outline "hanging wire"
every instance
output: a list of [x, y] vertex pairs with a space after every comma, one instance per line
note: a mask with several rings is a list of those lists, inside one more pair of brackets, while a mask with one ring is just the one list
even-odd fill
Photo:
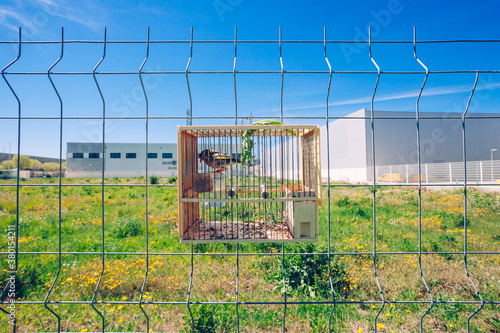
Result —
[[[236, 306], [237, 328], [237, 332], [240, 333], [240, 325], [239, 306], [240, 302], [239, 301], [239, 274], [240, 276], [239, 267], [240, 266], [239, 259], [240, 261], [239, 254], [239, 243], [236, 243], [236, 291], [235, 300]], [[233, 75], [234, 89], [235, 105], [235, 125], [237, 125], [238, 119], [238, 109], [236, 77], [237, 48], [237, 28], [235, 25], [234, 36], [235, 36], [234, 41], [234, 52]], [[230, 189], [233, 189], [232, 185]], [[231, 181], [232, 183], [232, 176]], [[227, 230], [226, 233], [227, 236]]]
[[[286, 321], [287, 303], [286, 282], [285, 247], [284, 241], [282, 244], [282, 264], [283, 286], [284, 299], [285, 301], [283, 311], [282, 329], [283, 333], [287, 332], [286, 331]], [[280, 122], [283, 123], [283, 99], [284, 69], [282, 55], [282, 28], [280, 25], [279, 30], [279, 48], [280, 54], [281, 76], [281, 84], [280, 105]], [[271, 208], [272, 210], [272, 205]]]
[[105, 26], [104, 31], [103, 55], [93, 70], [93, 78], [101, 98], [102, 102], [102, 111], [103, 115], [102, 124], [102, 161], [101, 168], [102, 166], [101, 179], [101, 212], [102, 216], [101, 225], [102, 250], [101, 255], [102, 255], [101, 270], [96, 286], [95, 290], [92, 296], [91, 306], [101, 318], [102, 322], [102, 332], [105, 333], [105, 320], [104, 316], [95, 306], [96, 302], [95, 299], [103, 277], [105, 268], [105, 189], [104, 185], [105, 181], [105, 133], [106, 121], [105, 123], [106, 107], [105, 100], [96, 76], [95, 73], [97, 69], [101, 64], [104, 60], [106, 56], [106, 47], [107, 29]]
[[[191, 331], [194, 332], [194, 319], [192, 311], [190, 305], [190, 299], [191, 295], [193, 278], [194, 268], [194, 248], [192, 243], [190, 247], [191, 256], [190, 267], [191, 269], [190, 274], [190, 278], [188, 290], [188, 294], [186, 302], [186, 305], [191, 318]], [[190, 46], [190, 56], [186, 68], [185, 72], [189, 97], [190, 123], [192, 125], [193, 114], [192, 109], [192, 99], [189, 81], [189, 77], [188, 75], [191, 62], [193, 54], [193, 27], [191, 27], [191, 31], [190, 38], [191, 41]], [[198, 203], [193, 203], [192, 208], [196, 204]], [[188, 219], [189, 221], [189, 214]], [[194, 234], [194, 229], [193, 232]]]
[[237, 93], [236, 76], [236, 72], [237, 52], [237, 28], [235, 25], [234, 34], [234, 53], [233, 72], [234, 91], [235, 105], [235, 117], [234, 115], [235, 121], [235, 125], [237, 125], [238, 121], [238, 112]]
[[190, 51], [190, 55], [185, 71], [187, 86], [189, 98], [189, 125], [192, 125], [193, 116], [192, 109], [192, 98], [188, 73], [189, 75], [189, 69], [191, 62], [193, 54], [193, 27], [191, 27], [191, 32], [190, 37], [191, 35]]
[[146, 239], [146, 270], [140, 293], [139, 304], [140, 309], [146, 318], [146, 333], [149, 333], [149, 317], [143, 307], [143, 303], [142, 301], [145, 289], [149, 271], [149, 214], [148, 203], [149, 199], [148, 192], [149, 163], [149, 104], [147, 95], [142, 76], [142, 70], [147, 61], [149, 57], [150, 46], [149, 42], [150, 36], [150, 26], [147, 29], [147, 38], [148, 42], [146, 46], [146, 56], [141, 65], [138, 73], [145, 100], [146, 126], [146, 132], [145, 143], [146, 147], [145, 160], [145, 172], [146, 176], [145, 193], [145, 217]]
[[51, 70], [62, 60], [64, 53], [64, 28], [61, 28], [61, 50], [60, 57], [48, 68], [47, 75], [49, 80], [58, 98], [60, 106], [60, 114], [59, 149], [59, 160], [58, 201], [58, 270], [45, 298], [44, 303], [45, 308], [51, 312], [57, 319], [58, 332], [61, 332], [61, 317], [49, 307], [47, 303], [61, 271], [62, 265], [62, 246], [61, 242], [62, 236], [62, 187], [62, 183], [63, 139], [63, 101], [51, 77]]
[[280, 25], [279, 30], [279, 50], [280, 56], [281, 76], [281, 85], [280, 104], [280, 122], [284, 123], [283, 122], [283, 100], [284, 80], [284, 68], [282, 54], [282, 28]]
[[467, 165], [466, 142], [465, 118], [470, 106], [471, 101], [477, 86], [479, 75], [477, 71], [475, 78], [474, 85], [470, 95], [464, 112], [462, 115], [462, 127], [463, 149], [464, 176], [464, 182], [463, 186], [464, 194], [464, 269], [467, 276], [469, 280], [481, 302], [480, 307], [475, 310], [467, 319], [467, 332], [470, 332], [470, 320], [484, 307], [485, 303], [483, 298], [481, 294], [477, 288], [470, 275], [468, 269], [468, 249], [467, 226], [467, 204], [468, 206], [467, 197]]
[[373, 173], [372, 186], [373, 198], [372, 202], [373, 206], [373, 266], [374, 274], [381, 298], [382, 298], [382, 305], [375, 317], [374, 322], [374, 327], [376, 333], [377, 331], [377, 321], [380, 314], [383, 310], [386, 304], [384, 295], [378, 278], [376, 264], [377, 266], [376, 238], [376, 171], [375, 148], [374, 116], [374, 101], [380, 79], [381, 73], [380, 67], [377, 64], [372, 56], [371, 37], [371, 27], [369, 27], [369, 56], [372, 62], [377, 69], [377, 78], [371, 100], [371, 125], [372, 147], [372, 155]]
[[[9, 269], [8, 274], [16, 281], [18, 269], [19, 264], [18, 260], [19, 250], [19, 241], [18, 237], [19, 229], [20, 184], [20, 165], [21, 155], [20, 151], [21, 139], [21, 101], [8, 80], [5, 75], [5, 71], [20, 59], [21, 55], [22, 37], [22, 29], [20, 27], [18, 33], [18, 56], [2, 69], [2, 76], [16, 100], [17, 104], [18, 113], [17, 132], [18, 130], [17, 155], [16, 198], [16, 210], [15, 233], [15, 256], [14, 269], [9, 263]], [[0, 295], [0, 304], [3, 304], [3, 297], [5, 293], [14, 282], [8, 279], [5, 287]], [[13, 322], [13, 333], [15, 333], [17, 329], [17, 320], [14, 315]], [[10, 316], [10, 312], [6, 311], [5, 309], [0, 307], [1, 311]]]
[[[330, 333], [331, 331], [331, 319], [334, 312], [336, 308], [336, 298], [335, 291], [333, 286], [333, 282], [331, 270], [331, 207], [330, 176], [330, 158], [328, 153], [327, 160], [327, 192], [328, 202], [327, 206], [328, 232], [328, 271], [329, 281], [333, 299], [334, 304], [329, 316], [329, 325], [328, 327]], [[326, 143], [327, 151], [330, 152], [329, 119], [329, 100], [332, 78], [332, 67], [329, 61], [327, 54], [327, 46], [326, 25], [324, 28], [324, 56], [330, 72], [329, 77], [327, 93], [325, 105], [326, 113], [326, 117], [325, 121], [326, 125]], [[319, 191], [322, 190], [320, 186]]]
[[190, 301], [192, 286], [193, 279], [194, 267], [193, 244], [191, 244], [190, 249], [191, 249], [190, 272], [190, 276], [187, 299], [185, 303], [189, 312], [191, 320], [191, 332], [195, 332], [194, 329], [194, 319], [193, 314], [191, 308], [191, 304], [196, 304]]
[[419, 232], [418, 241], [418, 251], [419, 249], [418, 262], [419, 272], [431, 301], [431, 305], [426, 310], [420, 319], [420, 332], [423, 333], [423, 318], [430, 312], [434, 305], [434, 299], [423, 274], [422, 267], [422, 207], [421, 166], [421, 150], [420, 145], [421, 141], [420, 136], [420, 115], [419, 102], [429, 75], [429, 70], [417, 56], [416, 45], [416, 28], [415, 26], [413, 31], [414, 45], [414, 57], [419, 64], [425, 69], [426, 75], [419, 92], [416, 102], [416, 119], [417, 141], [418, 176], [418, 234]]

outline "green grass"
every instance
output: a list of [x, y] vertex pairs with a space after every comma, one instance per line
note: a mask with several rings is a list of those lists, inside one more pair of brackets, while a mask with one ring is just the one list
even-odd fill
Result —
[[[289, 332], [326, 332], [331, 311], [332, 329], [341, 332], [374, 331], [373, 321], [382, 304], [357, 304], [356, 301], [370, 300], [377, 302], [381, 299], [373, 273], [373, 210], [371, 188], [331, 188], [330, 213], [331, 252], [347, 253], [329, 258], [325, 255], [285, 256], [287, 301], [329, 301], [333, 299], [328, 274], [329, 266], [337, 301], [348, 302], [335, 306], [324, 304], [287, 305], [285, 319]], [[104, 198], [104, 222], [102, 216], [102, 192], [97, 179], [65, 180], [64, 183], [77, 182], [83, 186], [63, 186], [61, 202], [61, 248], [67, 252], [93, 252], [85, 255], [63, 254], [61, 271], [50, 300], [91, 301], [102, 267], [102, 227], [104, 223], [105, 250], [109, 252], [146, 252], [145, 188], [134, 186], [106, 187]], [[422, 252], [459, 252], [455, 254], [430, 253], [422, 256], [422, 270], [436, 301], [474, 301], [478, 299], [464, 271], [463, 192], [443, 190], [422, 192]], [[411, 188], [384, 187], [377, 189], [376, 216], [376, 250], [383, 252], [418, 252], [418, 192]], [[19, 252], [58, 252], [59, 214], [58, 187], [31, 186], [20, 189]], [[266, 253], [266, 256], [240, 256], [238, 300], [244, 302], [280, 302], [284, 300], [281, 248], [279, 243], [240, 244], [240, 253]], [[148, 187], [149, 253], [190, 253], [190, 246], [179, 243], [177, 224], [177, 191], [175, 187]], [[234, 256], [195, 255], [191, 302], [236, 302], [236, 260]], [[428, 301], [429, 297], [419, 275], [417, 254], [387, 255], [379, 254], [376, 261], [377, 272], [386, 300]], [[468, 251], [479, 252], [500, 251], [500, 197], [498, 193], [487, 193], [468, 189]], [[171, 301], [186, 302], [190, 273], [190, 256], [150, 255], [145, 301]], [[117, 255], [106, 255], [104, 275], [96, 295], [98, 301], [138, 300], [146, 269], [146, 255]], [[43, 301], [58, 270], [58, 256], [54, 254], [20, 254], [16, 298], [25, 301]], [[468, 254], [469, 273], [486, 301], [498, 301], [500, 293], [500, 255]], [[435, 332], [462, 332], [466, 327], [466, 319], [479, 305], [437, 303], [424, 320], [425, 330]], [[238, 307], [241, 332], [281, 331], [284, 309], [282, 304], [269, 305], [242, 305]], [[381, 332], [418, 332], [420, 318], [429, 304], [386, 304], [379, 318]], [[191, 305], [196, 332], [234, 332], [236, 307], [232, 305], [206, 305]], [[185, 304], [144, 304], [153, 331], [191, 331], [191, 318]], [[106, 318], [106, 331], [144, 331], [146, 321], [138, 305], [97, 304]], [[61, 316], [63, 331], [100, 331], [100, 318], [90, 306], [74, 304], [52, 304], [52, 308]], [[45, 332], [57, 330], [56, 319], [40, 304], [17, 305], [19, 332]], [[320, 242], [284, 245], [286, 252], [301, 253], [327, 252], [328, 242], [328, 207], [325, 190], [320, 211]], [[16, 221], [16, 188], [0, 186], [0, 224], [3, 230]], [[500, 319], [498, 305], [488, 305], [471, 320], [473, 331], [498, 332]], [[194, 244], [195, 253], [235, 253], [236, 244]], [[111, 178], [106, 181], [111, 184], [145, 184], [146, 178]], [[57, 184], [57, 179], [24, 180], [24, 183]], [[7, 250], [7, 235], [0, 241], [2, 252]], [[9, 331], [6, 319], [0, 322], [1, 331]], [[164, 184], [176, 181], [160, 178], [159, 183]], [[1, 260], [2, 267], [7, 267], [5, 255]], [[0, 272], [3, 282], [7, 272]]]

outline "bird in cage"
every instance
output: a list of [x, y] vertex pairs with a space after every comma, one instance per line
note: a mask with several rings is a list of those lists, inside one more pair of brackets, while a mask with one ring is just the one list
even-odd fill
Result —
[[225, 171], [230, 167], [235, 164], [242, 164], [241, 158], [235, 157], [231, 157], [230, 155], [211, 149], [204, 149], [200, 154], [200, 160], [204, 162], [211, 168], [215, 169], [217, 173], [218, 172]]

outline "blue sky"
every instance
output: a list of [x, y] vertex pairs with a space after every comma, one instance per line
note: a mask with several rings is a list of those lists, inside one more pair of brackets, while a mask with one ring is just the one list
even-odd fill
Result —
[[[326, 1], [322, 2], [225, 0], [205, 1], [129, 1], [10, 0], [0, 3], [0, 41], [17, 41], [17, 27], [23, 27], [23, 40], [60, 40], [63, 26], [66, 40], [102, 40], [105, 26], [108, 30], [108, 40], [145, 40], [148, 25], [151, 29], [151, 40], [188, 40], [193, 26], [195, 40], [234, 39], [234, 26], [238, 27], [238, 40], [278, 40], [280, 25], [284, 40], [322, 40], [324, 25], [330, 40], [366, 40], [368, 26], [372, 26], [372, 40], [411, 40], [415, 25], [419, 40], [466, 39], [500, 39], [500, 29], [496, 23], [500, 5], [497, 1], [473, 3], [452, 1]], [[418, 55], [431, 71], [460, 70], [498, 70], [500, 66], [500, 43], [419, 44]], [[238, 114], [242, 116], [275, 117], [280, 113], [281, 76], [277, 74], [238, 74], [237, 78], [238, 96]], [[284, 116], [324, 116], [328, 74], [289, 74], [284, 75]], [[190, 78], [194, 116], [233, 116], [235, 107], [232, 74], [191, 74]], [[476, 74], [464, 74], [430, 74], [420, 105], [421, 112], [464, 110]], [[106, 115], [124, 117], [145, 116], [145, 103], [137, 74], [97, 76], [106, 101]], [[190, 102], [184, 75], [144, 75], [148, 88], [149, 116], [183, 116]], [[102, 115], [102, 103], [91, 75], [52, 75], [63, 100], [65, 116], [98, 117]], [[369, 108], [376, 76], [372, 74], [337, 74], [333, 76], [330, 100], [330, 116], [343, 116], [364, 107]], [[9, 74], [7, 78], [21, 99], [23, 116], [58, 117], [59, 101], [46, 75], [21, 75]], [[422, 74], [382, 75], [375, 102], [375, 110], [393, 110], [414, 111], [416, 97], [424, 78]], [[22, 120], [22, 153], [58, 157], [59, 120]], [[279, 49], [278, 44], [238, 44], [237, 71], [280, 70]], [[323, 44], [283, 44], [284, 70], [328, 70], [323, 54]], [[195, 44], [190, 70], [233, 70], [234, 44]], [[375, 69], [369, 58], [367, 44], [328, 44], [329, 59], [335, 71], [358, 71]], [[184, 71], [189, 57], [189, 44], [152, 45], [144, 71]], [[374, 44], [372, 50], [375, 59], [383, 71], [422, 70], [413, 57], [412, 44]], [[146, 54], [145, 44], [108, 45], [106, 57], [98, 71], [122, 71], [137, 72]], [[102, 56], [102, 44], [66, 44], [64, 56], [54, 72], [76, 71], [90, 72]], [[60, 44], [23, 46], [21, 58], [7, 72], [45, 72], [60, 55]], [[500, 74], [480, 74], [478, 88], [470, 112], [496, 112], [500, 103]], [[111, 142], [145, 142], [144, 120], [108, 120], [106, 139]], [[94, 119], [64, 120], [64, 141], [102, 141], [102, 121]], [[149, 142], [175, 142], [175, 126], [186, 122], [182, 120], [150, 120]], [[0, 152], [17, 151], [17, 121], [1, 119]], [[17, 104], [4, 81], [0, 81], [0, 116], [17, 116]], [[0, 67], [7, 65], [18, 54], [15, 45], [2, 43], [0, 47]], [[192, 124], [233, 124], [234, 120], [200, 120]], [[288, 119], [287, 123], [324, 123], [324, 120], [297, 120]]]

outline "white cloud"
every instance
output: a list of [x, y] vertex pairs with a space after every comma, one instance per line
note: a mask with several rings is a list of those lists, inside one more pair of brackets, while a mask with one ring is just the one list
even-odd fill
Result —
[[[459, 85], [455, 86], [449, 86], [424, 89], [421, 97], [430, 96], [437, 96], [448, 95], [467, 92], [471, 92], [472, 88], [472, 85]], [[404, 99], [408, 98], [412, 98], [416, 99], [418, 96], [419, 90], [415, 90], [411, 91], [404, 91], [385, 95], [375, 96], [375, 101], [386, 101]], [[349, 105], [353, 104], [370, 103], [371, 101], [371, 96], [367, 97], [340, 101], [329, 104], [330, 106]], [[491, 89], [495, 89], [500, 87], [500, 83], [487, 83], [489, 84], [479, 85], [476, 89], [476, 91], [486, 90]]]
[[[423, 90], [422, 97], [429, 96], [438, 96], [469, 92], [470, 93], [472, 89], [472, 84], [470, 85], [462, 85], [427, 88]], [[409, 98], [416, 99], [419, 91], [417, 88], [416, 90], [396, 92], [396, 93], [375, 96], [375, 102], [380, 101], [400, 100]], [[347, 99], [329, 103], [329, 106], [343, 106], [363, 104], [371, 102], [371, 95], [369, 96], [361, 97], [359, 98]], [[284, 111], [292, 111], [310, 109], [316, 109], [325, 108], [325, 104], [301, 105], [293, 105], [284, 107]], [[500, 88], [500, 83], [489, 83], [480, 84], [479, 82], [476, 91], [480, 91]], [[279, 108], [274, 108], [269, 111], [279, 111]], [[267, 112], [270, 110], [264, 110]]]
[[0, 26], [6, 27], [10, 30], [14, 31], [18, 31], [19, 25], [25, 26], [29, 29], [33, 29], [34, 27], [32, 22], [26, 17], [13, 8], [5, 7], [0, 7]]
[[86, 1], [84, 5], [77, 6], [74, 2], [66, 0], [32, 0], [23, 2], [16, 0], [10, 2], [9, 6], [4, 4], [0, 6], [0, 27], [4, 27], [12, 31], [17, 31], [20, 25], [25, 32], [24, 36], [29, 39], [35, 35], [40, 34], [49, 23], [51, 18], [60, 18], [86, 27], [94, 31], [98, 31], [103, 25], [104, 19], [106, 16], [106, 11], [100, 5], [93, 1]]

